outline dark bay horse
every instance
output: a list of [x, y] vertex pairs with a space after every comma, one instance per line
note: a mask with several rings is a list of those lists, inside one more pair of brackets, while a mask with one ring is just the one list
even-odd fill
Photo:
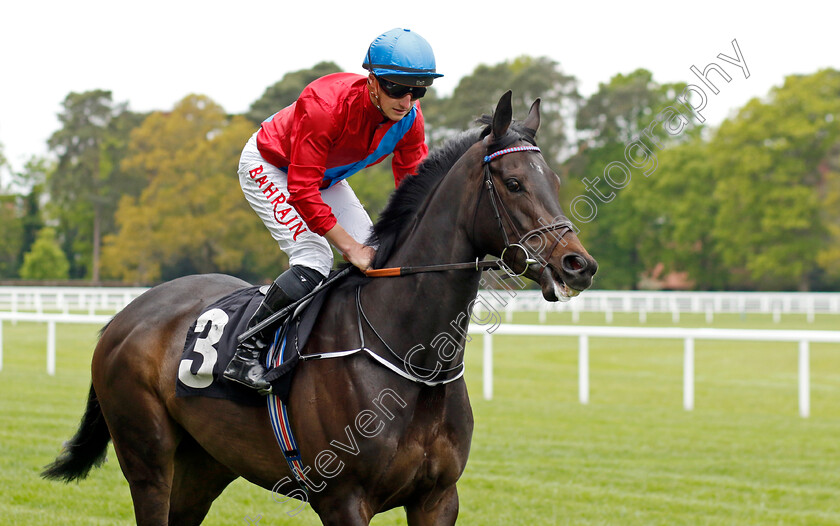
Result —
[[[222, 490], [238, 476], [280, 494], [307, 500], [325, 525], [367, 525], [373, 515], [403, 505], [410, 526], [455, 524], [459, 506], [456, 484], [467, 463], [474, 421], [463, 377], [450, 374], [462, 365], [466, 328], [482, 274], [473, 268], [374, 279], [355, 273], [331, 290], [303, 355], [365, 347], [372, 353], [298, 363], [289, 399], [290, 420], [309, 480], [306, 493], [290, 479], [291, 472], [270, 428], [267, 407], [248, 407], [209, 397], [175, 397], [175, 383], [187, 330], [210, 303], [248, 284], [227, 275], [188, 276], [154, 287], [128, 305], [103, 329], [92, 359], [92, 385], [80, 429], [43, 476], [68, 480], [82, 478], [103, 459], [111, 439], [132, 495], [137, 525], [198, 525]], [[558, 203], [559, 181], [536, 148], [534, 138], [539, 125], [539, 99], [522, 123], [512, 122], [511, 92], [505, 93], [485, 127], [465, 132], [430, 154], [417, 176], [407, 179], [395, 192], [373, 232], [379, 247], [374, 263], [375, 268], [474, 262], [518, 244], [533, 260], [523, 275], [539, 283], [545, 300], [554, 301], [588, 288], [597, 266], [574, 234]], [[372, 357], [401, 356], [406, 366], [396, 373]]]

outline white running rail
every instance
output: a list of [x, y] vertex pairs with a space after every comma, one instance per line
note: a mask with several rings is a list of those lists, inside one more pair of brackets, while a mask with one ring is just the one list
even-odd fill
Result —
[[0, 312], [21, 312], [77, 314], [81, 313], [94, 314], [103, 311], [112, 314], [117, 312], [135, 298], [149, 289], [140, 287], [36, 287], [0, 286]]
[[489, 401], [493, 395], [493, 356], [492, 337], [497, 335], [544, 336], [578, 336], [579, 370], [579, 400], [583, 405], [589, 402], [589, 338], [618, 338], [673, 339], [683, 341], [683, 405], [685, 410], [692, 410], [694, 406], [694, 340], [704, 340], [798, 342], [798, 371], [799, 415], [807, 418], [810, 413], [810, 365], [809, 351], [811, 342], [840, 343], [840, 331], [792, 330], [752, 330], [696, 328], [573, 326], [556, 326], [503, 324], [487, 327], [473, 323], [468, 331], [472, 334], [483, 334], [483, 396]]
[[[579, 401], [584, 404], [588, 403], [590, 390], [589, 377], [589, 338], [618, 338], [671, 339], [683, 341], [684, 370], [683, 381], [683, 404], [685, 410], [692, 410], [694, 406], [694, 340], [704, 340], [793, 342], [798, 344], [798, 371], [799, 413], [803, 418], [810, 415], [810, 361], [809, 354], [811, 342], [840, 343], [840, 331], [794, 330], [757, 330], [693, 328], [530, 325], [502, 324], [487, 326], [474, 321], [469, 328], [469, 334], [483, 334], [483, 396], [489, 401], [493, 395], [493, 335], [545, 336], [567, 336], [578, 337], [579, 366]], [[55, 328], [57, 323], [81, 323], [103, 325], [112, 317], [107, 315], [12, 313], [0, 313], [0, 372], [3, 367], [3, 321], [17, 321], [43, 322], [47, 323], [47, 373], [54, 376], [56, 351]]]
[[[573, 321], [577, 322], [581, 312], [597, 312], [605, 314], [608, 322], [612, 322], [612, 314], [616, 312], [637, 312], [641, 322], [645, 322], [647, 314], [657, 312], [671, 313], [674, 323], [678, 322], [681, 313], [699, 313], [705, 315], [710, 324], [715, 314], [730, 313], [759, 313], [772, 315], [777, 322], [782, 314], [804, 314], [812, 322], [816, 314], [840, 314], [840, 293], [752, 292], [685, 292], [663, 291], [616, 291], [590, 290], [566, 303], [550, 303], [545, 301], [538, 290], [506, 290], [482, 291], [478, 294], [482, 300], [477, 307], [505, 311], [507, 322], [515, 312], [538, 312], [543, 323], [547, 312], [571, 312]], [[32, 287], [0, 286], [0, 312], [50, 312], [95, 314], [100, 311], [115, 313], [148, 289], [141, 287]], [[499, 299], [503, 300], [504, 308], [498, 309]]]
[[756, 313], [771, 315], [777, 324], [783, 314], [804, 314], [809, 322], [813, 322], [816, 314], [840, 314], [840, 293], [750, 292], [687, 292], [665, 291], [617, 291], [589, 290], [565, 303], [561, 302], [550, 303], [544, 300], [540, 291], [530, 290], [502, 290], [493, 291], [482, 290], [479, 294], [480, 301], [476, 307], [488, 310], [504, 310], [506, 322], [510, 322], [514, 312], [538, 312], [540, 323], [546, 322], [546, 312], [571, 312], [573, 322], [577, 323], [582, 312], [604, 313], [607, 322], [611, 323], [615, 312], [638, 313], [640, 323], [646, 323], [648, 313], [670, 313], [674, 323], [679, 323], [681, 313], [704, 314], [708, 324], [712, 323], [715, 314], [733, 313], [740, 314]]
[[104, 315], [59, 314], [17, 313], [8, 313], [0, 312], [0, 372], [3, 368], [3, 321], [10, 321], [14, 323], [21, 321], [28, 322], [45, 322], [47, 326], [46, 372], [50, 375], [55, 375], [56, 369], [56, 323], [81, 324], [94, 324], [103, 325], [109, 321], [112, 316]]

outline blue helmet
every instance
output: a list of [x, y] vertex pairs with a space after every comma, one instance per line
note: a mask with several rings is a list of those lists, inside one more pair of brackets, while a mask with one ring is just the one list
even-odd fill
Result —
[[363, 66], [375, 75], [400, 84], [414, 86], [430, 86], [435, 78], [442, 77], [436, 70], [434, 54], [428, 42], [418, 34], [407, 29], [395, 28], [377, 37], [371, 44], [367, 52]]

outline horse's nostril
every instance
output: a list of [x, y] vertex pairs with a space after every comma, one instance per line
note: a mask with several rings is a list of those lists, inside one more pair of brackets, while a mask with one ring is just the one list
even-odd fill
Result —
[[565, 271], [573, 274], [577, 274], [581, 272], [586, 269], [587, 263], [585, 259], [581, 256], [577, 254], [566, 254], [562, 259], [562, 266]]

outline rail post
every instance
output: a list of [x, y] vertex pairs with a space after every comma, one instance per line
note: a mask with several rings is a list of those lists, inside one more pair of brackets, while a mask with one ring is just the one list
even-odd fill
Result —
[[810, 383], [809, 360], [809, 343], [806, 339], [799, 342], [799, 350], [798, 357], [799, 365], [798, 369], [799, 383], [799, 412], [801, 417], [805, 418], [809, 417], [810, 411]]
[[51, 376], [55, 376], [56, 366], [56, 324], [55, 320], [49, 320], [47, 323], [47, 374]]
[[684, 339], [684, 384], [683, 401], [684, 409], [688, 411], [693, 410], [694, 406], [694, 338], [688, 337]]
[[483, 394], [485, 400], [492, 400], [493, 394], [493, 352], [492, 335], [487, 331], [483, 336]]
[[582, 333], [579, 337], [579, 399], [581, 404], [588, 404], [589, 400], [589, 342], [588, 335]]

